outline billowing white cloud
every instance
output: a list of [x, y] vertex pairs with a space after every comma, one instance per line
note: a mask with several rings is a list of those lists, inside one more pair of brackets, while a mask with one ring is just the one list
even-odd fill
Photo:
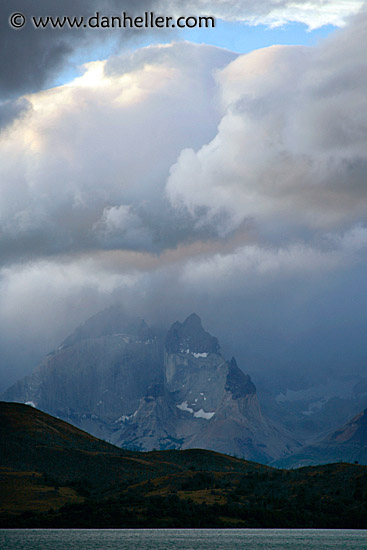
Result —
[[182, 43], [170, 46], [149, 47], [128, 55], [105, 62], [96, 62], [88, 65], [84, 74], [69, 84], [28, 96], [31, 107], [21, 120], [17, 120], [0, 141], [0, 177], [1, 181], [0, 218], [2, 257], [14, 251], [14, 243], [28, 255], [103, 247], [151, 248], [153, 239], [171, 239], [172, 231], [164, 228], [165, 207], [162, 193], [170, 166], [176, 159], [181, 149], [188, 145], [197, 147], [214, 135], [221, 113], [213, 71], [226, 65], [236, 56], [230, 52], [212, 47]]
[[118, 248], [122, 241], [125, 247], [133, 249], [149, 249], [152, 245], [152, 235], [144, 225], [141, 219], [138, 215], [134, 213], [131, 206], [123, 204], [119, 206], [108, 207], [104, 209], [101, 217], [95, 225], [94, 229], [97, 233], [99, 241], [103, 247], [104, 244], [112, 248]]
[[252, 25], [262, 24], [272, 26], [280, 26], [290, 22], [297, 22], [306, 24], [312, 29], [327, 25], [343, 26], [348, 18], [359, 11], [364, 4], [366, 0], [260, 0], [256, 2], [249, 0], [235, 0], [231, 1], [215, 0], [201, 0], [185, 2], [185, 6], [174, 0], [161, 0], [161, 7], [171, 5], [174, 10], [181, 14], [182, 12], [196, 14], [210, 14], [222, 19], [243, 21]]
[[226, 112], [221, 121], [214, 139], [196, 151], [192, 148], [183, 150], [176, 164], [172, 167], [166, 190], [171, 203], [176, 207], [186, 207], [198, 224], [213, 222], [220, 213], [225, 213], [219, 233], [231, 232], [248, 218], [260, 227], [298, 226], [312, 230], [338, 227], [365, 219], [367, 215], [366, 169], [367, 165], [367, 59], [365, 55], [367, 44], [367, 16], [365, 11], [351, 27], [337, 33], [318, 47], [312, 48], [276, 46], [241, 56], [217, 74], [217, 79]]

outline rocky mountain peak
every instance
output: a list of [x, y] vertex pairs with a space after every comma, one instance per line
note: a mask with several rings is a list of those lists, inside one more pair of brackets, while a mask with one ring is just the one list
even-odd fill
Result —
[[238, 366], [236, 361], [233, 356], [229, 363], [229, 368], [226, 381], [225, 390], [232, 392], [232, 399], [238, 399], [247, 395], [251, 395], [256, 393], [256, 387], [252, 382], [250, 376], [245, 374]]
[[99, 312], [91, 317], [85, 322], [77, 327], [71, 335], [65, 339], [60, 348], [65, 348], [70, 347], [83, 340], [88, 340], [98, 338], [109, 335], [125, 334], [142, 341], [153, 340], [155, 336], [154, 332], [143, 319], [130, 317], [121, 305], [117, 304]]
[[178, 320], [173, 324], [168, 332], [165, 343], [165, 348], [168, 353], [218, 353], [220, 347], [217, 339], [204, 330], [200, 318], [197, 314], [193, 313], [181, 324]]

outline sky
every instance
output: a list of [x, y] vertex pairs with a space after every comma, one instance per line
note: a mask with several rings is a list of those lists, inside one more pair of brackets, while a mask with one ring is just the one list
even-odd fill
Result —
[[[116, 302], [147, 321], [165, 326], [195, 311], [221, 343], [224, 354], [235, 355], [245, 372], [283, 376], [286, 370], [294, 380], [366, 372], [367, 254], [367, 115], [366, 2], [359, 0], [260, 0], [175, 2], [148, 0], [125, 2], [117, 0], [36, 2], [4, 0], [0, 8], [0, 390], [32, 371], [39, 361], [90, 315]], [[208, 14], [218, 18], [216, 29], [155, 30], [85, 29], [34, 29], [29, 19], [34, 15], [92, 15], [97, 11], [112, 16], [124, 11], [138, 15], [146, 11], [173, 16]], [[7, 22], [14, 11], [27, 16], [25, 28], [14, 30]]]

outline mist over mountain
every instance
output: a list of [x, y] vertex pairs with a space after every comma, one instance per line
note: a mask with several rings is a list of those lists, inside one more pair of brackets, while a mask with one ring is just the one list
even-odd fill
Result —
[[31, 376], [21, 380], [3, 394], [3, 400], [27, 403], [67, 421], [93, 434], [121, 447], [139, 450], [201, 448], [214, 450], [264, 462], [286, 455], [301, 445], [288, 432], [262, 414], [255, 387], [250, 378], [238, 366], [234, 358], [227, 362], [221, 354], [218, 340], [205, 331], [198, 316], [192, 313], [183, 323], [176, 321], [166, 333], [151, 328], [142, 320], [130, 319], [118, 305], [98, 313], [76, 329], [55, 351], [48, 355]]
[[[41, 33], [32, 27], [29, 2], [19, 1], [28, 23], [19, 33], [8, 25], [11, 1], [2, 2], [2, 66], [0, 117], [0, 390], [13, 399], [32, 403], [106, 439], [133, 448], [181, 448], [201, 445], [268, 461], [296, 451], [294, 440], [308, 447], [320, 444], [367, 407], [366, 343], [367, 319], [367, 196], [366, 191], [367, 137], [367, 13], [365, 0], [351, 2], [291, 0], [229, 3], [201, 1], [198, 5], [225, 19], [225, 26], [177, 35], [175, 30], [152, 35], [129, 33], [47, 28]], [[62, 0], [49, 14], [65, 9], [85, 14], [98, 6], [96, 2]], [[156, 5], [181, 11], [181, 3], [138, 0], [133, 11]], [[109, 15], [119, 7], [115, 0], [107, 0], [99, 7]], [[47, 11], [49, 2], [41, 1], [36, 10]]]
[[[361, 0], [343, 3], [332, 1], [321, 2], [279, 2], [240, 2], [236, 13], [222, 2], [210, 4], [213, 13], [234, 17], [282, 24], [286, 21], [302, 21], [312, 28], [330, 23], [344, 26], [312, 46], [273, 46], [237, 53], [229, 42], [226, 47], [182, 42], [117, 51], [105, 60], [86, 50], [84, 59], [90, 63], [63, 80], [58, 72], [79, 48], [108, 37], [103, 31], [36, 30], [29, 25], [19, 33], [8, 27], [9, 2], [2, 3], [3, 17], [3, 51], [3, 92], [9, 92], [1, 106], [0, 121], [5, 125], [0, 146], [1, 216], [0, 249], [0, 390], [27, 374], [79, 324], [94, 313], [120, 300], [130, 313], [166, 327], [197, 310], [209, 331], [219, 336], [223, 352], [246, 366], [260, 392], [260, 375], [283, 393], [347, 374], [363, 377], [366, 366], [366, 189], [366, 96], [366, 11]], [[96, 2], [62, 2], [49, 13], [73, 10], [94, 10]], [[37, 92], [55, 77], [56, 87]], [[113, 12], [117, 2], [105, 2], [107, 13]], [[50, 3], [40, 2], [36, 11], [43, 12]], [[112, 36], [124, 39], [134, 33], [117, 33]], [[22, 0], [22, 8], [29, 17], [30, 6]], [[143, 1], [133, 6], [137, 11], [148, 3]]]

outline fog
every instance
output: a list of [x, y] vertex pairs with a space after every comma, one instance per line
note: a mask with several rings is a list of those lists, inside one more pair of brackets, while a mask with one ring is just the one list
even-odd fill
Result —
[[[297, 2], [298, 12], [290, 2], [280, 2], [275, 12], [268, 2], [258, 3], [255, 13], [246, 2], [236, 2], [236, 9], [222, 14], [221, 2], [212, 6], [222, 17], [275, 23], [301, 20], [311, 27], [321, 24], [315, 13], [342, 27], [315, 47], [275, 46], [243, 55], [207, 45], [195, 45], [188, 42], [149, 46], [128, 52], [116, 43], [109, 57], [85, 64], [79, 76], [56, 87], [51, 83], [57, 71], [63, 71], [76, 51], [88, 52], [88, 37], [70, 38], [70, 51], [57, 50], [39, 73], [32, 56], [38, 59], [54, 36], [32, 34], [30, 52], [15, 58], [14, 66], [3, 56], [2, 74], [9, 75], [2, 83], [3, 101], [0, 105], [0, 390], [32, 371], [39, 361], [90, 315], [116, 302], [153, 325], [166, 326], [196, 311], [206, 328], [219, 338], [225, 356], [235, 355], [240, 366], [254, 377], [267, 375], [306, 380], [336, 374], [362, 373], [365, 368], [367, 205], [366, 10], [352, 17], [361, 2], [351, 2], [349, 13], [336, 2], [323, 2], [324, 11], [315, 10], [316, 3]], [[10, 29], [5, 39], [9, 48], [16, 36]], [[118, 3], [106, 2], [106, 9], [113, 10]]]

